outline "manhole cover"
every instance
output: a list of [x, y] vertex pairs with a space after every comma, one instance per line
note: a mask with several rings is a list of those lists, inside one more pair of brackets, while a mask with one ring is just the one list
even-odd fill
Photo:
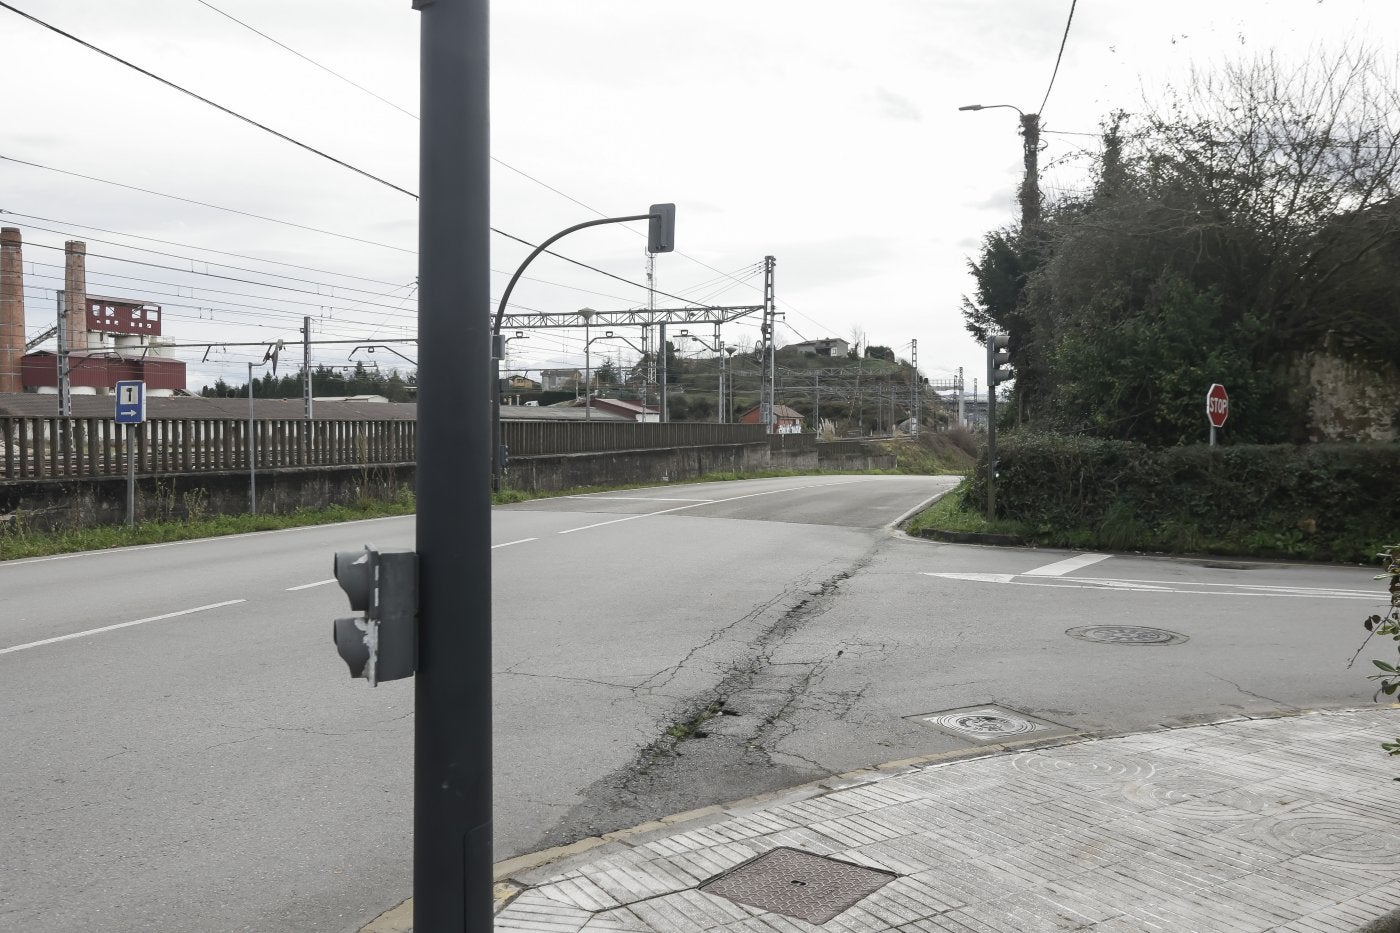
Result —
[[1184, 643], [1188, 640], [1188, 636], [1166, 630], [1148, 627], [1103, 625], [1071, 628], [1065, 631], [1068, 636], [1099, 643], [1138, 645], [1168, 645]]
[[954, 713], [921, 717], [924, 721], [981, 739], [986, 739], [1030, 733], [1044, 730], [1045, 726], [1027, 719], [1016, 716], [995, 708], [987, 708]]
[[848, 863], [789, 848], [776, 848], [700, 886], [700, 890], [743, 904], [820, 925], [832, 919], [896, 878], [894, 874]]

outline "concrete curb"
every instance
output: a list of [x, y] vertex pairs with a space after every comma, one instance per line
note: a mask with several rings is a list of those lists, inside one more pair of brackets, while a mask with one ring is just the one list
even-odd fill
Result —
[[[493, 865], [494, 913], [498, 913], [523, 891], [568, 868], [569, 863], [590, 860], [604, 853], [596, 851], [604, 847], [631, 848], [660, 835], [668, 835], [777, 804], [809, 799], [936, 765], [1116, 738], [1214, 726], [1233, 722], [1295, 718], [1378, 708], [1344, 706], [1282, 711], [1270, 714], [1226, 716], [1199, 722], [1175, 724], [1147, 730], [1116, 732], [1081, 732], [1039, 739], [1024, 739], [901, 759], [826, 777], [789, 788], [670, 815], [619, 830], [505, 860]], [[359, 933], [412, 933], [412, 897], [360, 928]], [[1400, 909], [1361, 927], [1356, 933], [1400, 933]], [[1400, 709], [1400, 702], [1378, 707]]]

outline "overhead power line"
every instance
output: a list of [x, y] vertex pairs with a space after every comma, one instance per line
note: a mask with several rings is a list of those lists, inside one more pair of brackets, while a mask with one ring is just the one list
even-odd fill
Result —
[[[259, 262], [383, 285], [394, 285], [394, 282], [282, 261], [162, 239], [85, 224], [48, 218], [0, 208], [0, 214], [70, 227], [75, 227], [123, 237], [174, 246]], [[228, 268], [240, 268], [220, 263], [211, 263], [206, 260], [149, 250], [123, 243], [114, 243], [125, 248], [134, 249], [212, 265], [224, 265]], [[260, 274], [277, 275], [277, 273], [264, 273], [259, 270], [242, 270], [256, 272]]]
[[0, 154], [0, 159], [56, 173], [208, 208], [249, 218], [277, 224], [359, 243], [416, 255], [415, 250], [298, 223], [186, 197], [166, 193], [138, 186], [63, 169]]
[[[330, 301], [336, 300], [335, 296], [308, 289], [287, 285], [281, 285], [207, 272], [194, 271], [140, 260], [89, 252], [87, 256], [91, 258], [102, 259], [187, 274], [197, 275], [221, 280], [310, 295]], [[39, 248], [62, 251], [66, 247], [36, 243], [28, 245]], [[357, 303], [378, 304], [361, 299], [340, 299], [349, 300]], [[362, 289], [346, 289], [352, 291], [367, 291]]]
[[417, 115], [385, 98], [304, 54], [204, 0], [197, 0], [204, 6], [245, 28], [342, 81], [413, 118], [418, 119]]
[[1049, 84], [1041, 105], [1037, 112], [1043, 116], [1044, 109], [1053, 88], [1063, 54], [1073, 17], [1077, 0], [1072, 0], [1061, 44]]
[[[323, 287], [344, 292], [355, 292], [373, 295], [381, 294], [380, 290], [355, 287], [244, 267], [198, 259], [187, 256], [131, 245], [111, 240], [89, 237], [80, 234], [87, 241], [184, 261], [197, 265], [227, 269]], [[26, 223], [18, 223], [20, 227], [72, 238], [73, 234], [64, 231]], [[196, 275], [212, 275], [216, 274], [192, 268], [180, 269], [173, 267], [159, 266]], [[358, 279], [384, 285], [392, 286], [396, 289], [404, 286], [399, 283], [367, 279]], [[272, 283], [260, 283], [253, 283], [271, 288], [283, 287]], [[102, 257], [122, 261], [136, 261], [112, 257]], [[41, 248], [58, 248], [39, 244], [35, 244]], [[8, 214], [11, 212], [0, 210], [0, 214]], [[330, 298], [345, 296], [325, 295]]]
[[164, 78], [13, 6], [4, 0], [0, 0], [0, 6], [60, 35], [158, 82], [252, 126], [392, 189], [416, 199], [418, 195], [371, 173], [211, 100], [191, 90]]
[[[415, 255], [417, 251], [383, 243], [212, 203], [184, 197], [59, 168], [0, 154], [0, 159], [56, 173], [165, 198], [294, 228]], [[625, 278], [551, 250], [544, 250], [545, 254], [561, 259], [640, 289], [646, 289], [645, 285]], [[537, 244], [494, 227], [490, 227], [491, 232], [534, 249]], [[657, 289], [655, 293], [684, 302], [689, 300]], [[0, 0], [0, 7], [5, 4]]]

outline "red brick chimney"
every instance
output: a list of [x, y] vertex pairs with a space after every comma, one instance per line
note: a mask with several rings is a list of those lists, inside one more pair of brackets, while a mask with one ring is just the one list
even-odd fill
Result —
[[23, 297], [22, 260], [22, 238], [19, 228], [6, 227], [0, 230], [0, 393], [18, 393], [23, 391], [21, 364], [25, 341], [25, 317]]

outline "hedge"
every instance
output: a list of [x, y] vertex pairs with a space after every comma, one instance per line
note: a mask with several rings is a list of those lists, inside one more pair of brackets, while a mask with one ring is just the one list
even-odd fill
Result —
[[[1117, 537], [1126, 548], [1139, 541], [1173, 550], [1232, 540], [1251, 544], [1247, 550], [1361, 561], [1372, 559], [1377, 548], [1400, 539], [1400, 443], [1151, 447], [1132, 442], [1017, 432], [998, 439], [997, 517], [1022, 522], [1040, 532], [1087, 530], [1100, 542]], [[967, 503], [981, 510], [986, 502], [986, 449], [963, 494]]]

